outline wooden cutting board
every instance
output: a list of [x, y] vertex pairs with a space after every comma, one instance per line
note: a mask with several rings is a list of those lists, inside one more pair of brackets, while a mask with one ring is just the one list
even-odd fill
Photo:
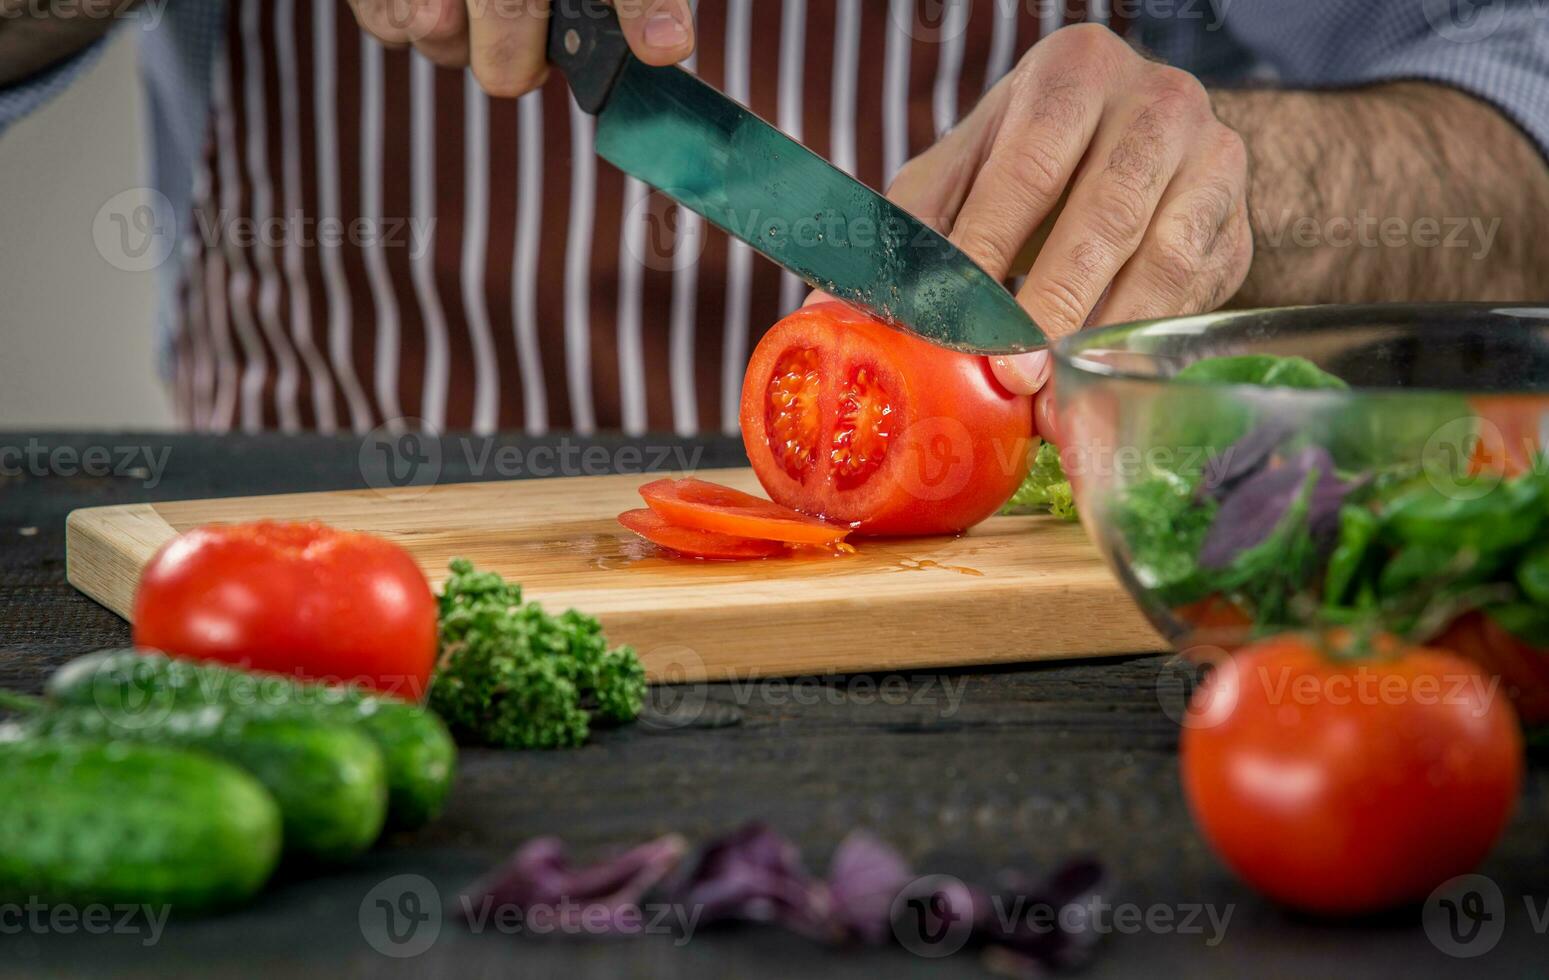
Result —
[[[939, 667], [1165, 650], [1165, 644], [1123, 592], [1080, 527], [1047, 517], [995, 517], [957, 538], [871, 539], [858, 542], [857, 553], [743, 562], [705, 562], [666, 558], [615, 523], [616, 514], [641, 504], [636, 488], [652, 477], [632, 475], [564, 478], [169, 502], [76, 510], [67, 521], [68, 579], [75, 587], [127, 618], [140, 568], [163, 543], [198, 524], [268, 518], [323, 521], [334, 526], [378, 534], [406, 546], [438, 588], [451, 558], [461, 556], [522, 583], [526, 597], [556, 611], [571, 606], [599, 617], [612, 641], [635, 645], [653, 681], [674, 681]], [[761, 493], [750, 469], [699, 471], [702, 478]]]

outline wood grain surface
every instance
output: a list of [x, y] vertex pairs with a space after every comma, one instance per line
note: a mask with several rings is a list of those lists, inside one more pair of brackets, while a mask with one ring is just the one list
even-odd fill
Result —
[[[311, 520], [382, 535], [407, 547], [436, 586], [453, 556], [463, 556], [522, 583], [528, 597], [555, 609], [571, 606], [599, 616], [612, 641], [635, 645], [653, 680], [694, 680], [979, 664], [1163, 650], [1165, 644], [1128, 600], [1079, 526], [1044, 517], [996, 517], [958, 537], [863, 540], [850, 555], [815, 554], [750, 562], [708, 562], [669, 558], [616, 524], [617, 513], [640, 505], [638, 476], [597, 476], [184, 501], [87, 509], [71, 513], [67, 524], [69, 581], [119, 614], [128, 616], [138, 571], [163, 542], [199, 524], [268, 518]], [[750, 469], [701, 470], [704, 478], [759, 493]]]

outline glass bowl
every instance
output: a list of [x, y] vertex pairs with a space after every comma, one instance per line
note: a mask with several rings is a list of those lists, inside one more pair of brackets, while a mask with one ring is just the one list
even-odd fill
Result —
[[1082, 521], [1117, 576], [1161, 633], [1178, 648], [1232, 649], [1256, 636], [1291, 628], [1375, 622], [1418, 641], [1434, 641], [1485, 660], [1519, 689], [1525, 714], [1549, 717], [1549, 468], [1541, 454], [1549, 428], [1549, 306], [1440, 304], [1314, 307], [1222, 313], [1134, 323], [1082, 332], [1056, 346], [1055, 391], [1060, 448]]

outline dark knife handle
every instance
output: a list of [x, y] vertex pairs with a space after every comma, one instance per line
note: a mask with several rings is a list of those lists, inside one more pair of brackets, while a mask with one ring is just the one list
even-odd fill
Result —
[[549, 61], [564, 74], [581, 109], [594, 115], [602, 110], [618, 78], [632, 55], [614, 9], [602, 0], [551, 0], [547, 53]]

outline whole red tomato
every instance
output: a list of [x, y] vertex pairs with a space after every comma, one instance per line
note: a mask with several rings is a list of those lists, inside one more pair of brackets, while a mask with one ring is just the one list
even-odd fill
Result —
[[994, 378], [985, 358], [940, 349], [890, 327], [845, 304], [832, 302], [806, 306], [771, 327], [754, 351], [744, 380], [740, 413], [743, 441], [754, 471], [772, 500], [807, 514], [854, 527], [860, 533], [897, 535], [959, 532], [993, 514], [1019, 486], [1027, 471], [1032, 431], [1031, 398], [1009, 394]]
[[1474, 868], [1503, 829], [1520, 789], [1524, 749], [1515, 713], [1497, 682], [1473, 663], [1445, 651], [1403, 647], [1393, 638], [1376, 638], [1364, 660], [1349, 656], [1354, 639], [1345, 634], [1318, 636], [1289, 635], [1264, 641], [1219, 664], [1191, 701], [1180, 744], [1183, 789], [1201, 830], [1222, 859], [1258, 891], [1289, 905], [1321, 913], [1362, 913], [1423, 899], [1441, 882]]
[[437, 648], [437, 603], [425, 577], [406, 550], [379, 537], [335, 530], [319, 523], [257, 523], [200, 527], [178, 537], [159, 550], [142, 571], [133, 605], [135, 646], [158, 649], [173, 655], [215, 661], [314, 679], [358, 682], [384, 692], [417, 699], [424, 694]]

